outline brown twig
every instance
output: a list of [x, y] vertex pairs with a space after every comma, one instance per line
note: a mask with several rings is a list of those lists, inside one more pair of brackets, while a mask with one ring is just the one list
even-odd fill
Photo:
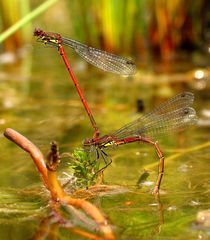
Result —
[[93, 240], [104, 240], [102, 238], [93, 234], [87, 232], [83, 230], [75, 228], [70, 228], [69, 230], [72, 232], [87, 238]]
[[39, 149], [29, 140], [25, 137], [16, 131], [10, 128], [7, 128], [4, 133], [4, 136], [16, 144], [25, 151], [29, 153], [35, 164], [38, 170], [41, 175], [42, 180], [45, 186], [49, 189], [48, 174], [45, 162], [43, 155]]
[[42, 178], [44, 184], [51, 193], [52, 200], [62, 203], [73, 206], [79, 209], [81, 209], [97, 223], [101, 232], [103, 233], [103, 238], [109, 240], [114, 240], [115, 238], [111, 228], [106, 219], [99, 209], [91, 203], [83, 199], [78, 199], [70, 197], [66, 194], [57, 178], [56, 172], [53, 167], [48, 168], [45, 163], [43, 155], [39, 149], [29, 140], [25, 137], [16, 131], [10, 128], [7, 128], [3, 135], [16, 144], [25, 151], [29, 153], [33, 160]]

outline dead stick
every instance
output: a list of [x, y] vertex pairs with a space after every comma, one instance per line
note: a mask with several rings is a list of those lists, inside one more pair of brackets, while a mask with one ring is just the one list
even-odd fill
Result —
[[[39, 149], [29, 140], [25, 137], [16, 131], [10, 128], [7, 128], [4, 133], [4, 136], [8, 138], [8, 139], [12, 141], [24, 150], [30, 154], [36, 166], [42, 177], [42, 179], [45, 185], [50, 191], [53, 198], [57, 198], [55, 199], [54, 200], [66, 203], [78, 208], [82, 209], [88, 215], [94, 219], [99, 226], [99, 228], [104, 234], [104, 238], [108, 240], [112, 240], [115, 239], [111, 228], [106, 219], [103, 215], [98, 208], [91, 203], [83, 199], [77, 199], [69, 197], [64, 191], [56, 191], [56, 193], [53, 193], [52, 189], [56, 190], [58, 185], [57, 176], [56, 178], [56, 172], [54, 172], [55, 174], [53, 174], [51, 178], [48, 178], [48, 175], [51, 171], [47, 169], [44, 159], [43, 155]], [[59, 186], [60, 188], [60, 183]]]

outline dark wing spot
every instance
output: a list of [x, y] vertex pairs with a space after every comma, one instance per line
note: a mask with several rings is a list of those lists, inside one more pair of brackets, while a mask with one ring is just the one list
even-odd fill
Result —
[[187, 109], [184, 109], [184, 113], [185, 115], [189, 114], [189, 109], [185, 108]]

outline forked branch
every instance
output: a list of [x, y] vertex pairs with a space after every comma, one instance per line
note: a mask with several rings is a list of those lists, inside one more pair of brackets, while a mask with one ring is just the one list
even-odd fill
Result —
[[109, 224], [108, 224], [106, 219], [99, 209], [91, 203], [83, 199], [79, 199], [73, 198], [67, 195], [67, 194], [63, 189], [60, 183], [57, 178], [56, 172], [56, 168], [51, 167], [47, 167], [45, 160], [41, 151], [32, 142], [22, 135], [16, 131], [10, 128], [7, 128], [4, 133], [4, 136], [16, 144], [25, 151], [29, 153], [35, 164], [41, 176], [42, 181], [48, 190], [50, 191], [52, 200], [58, 203], [66, 204], [67, 206], [70, 205], [74, 207], [82, 210], [96, 222], [100, 230], [103, 234], [103, 239], [112, 240], [116, 239]]

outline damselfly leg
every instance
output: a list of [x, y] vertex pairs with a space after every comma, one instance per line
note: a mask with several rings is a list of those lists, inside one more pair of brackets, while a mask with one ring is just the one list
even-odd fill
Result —
[[155, 186], [153, 192], [155, 194], [159, 192], [160, 187], [162, 178], [164, 171], [164, 156], [157, 141], [155, 141], [163, 136], [163, 135], [182, 130], [191, 125], [195, 124], [197, 120], [196, 112], [191, 106], [194, 100], [194, 95], [189, 92], [183, 92], [173, 97], [167, 101], [161, 104], [150, 112], [143, 115], [139, 118], [134, 121], [127, 124], [111, 134], [106, 135], [102, 137], [95, 139], [89, 139], [85, 140], [84, 145], [87, 146], [92, 146], [100, 148], [101, 150], [107, 147], [112, 146], [117, 146], [130, 143], [137, 142], [142, 142], [150, 144], [154, 147], [159, 159], [159, 168], [158, 175]]

